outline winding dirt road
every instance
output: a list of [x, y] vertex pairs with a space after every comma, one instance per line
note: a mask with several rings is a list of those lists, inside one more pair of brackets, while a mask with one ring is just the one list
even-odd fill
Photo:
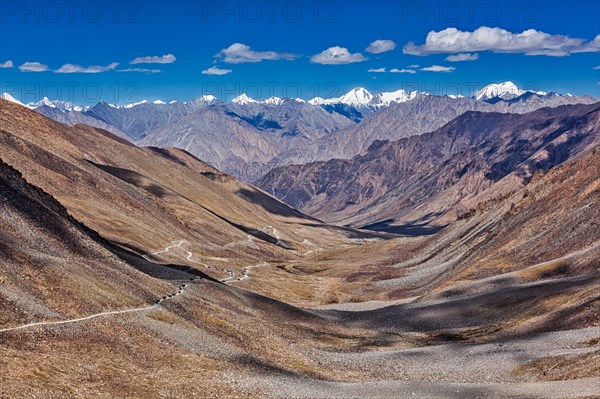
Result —
[[244, 267], [241, 274], [242, 274], [242, 277], [241, 277], [234, 281], [234, 282], [238, 282], [249, 278], [249, 273], [250, 269], [258, 267], [267, 266], [268, 266], [268, 263], [264, 261], [262, 261], [256, 265]]
[[183, 284], [178, 287], [177, 292], [163, 297], [159, 299], [153, 304], [148, 306], [137, 308], [123, 310], [103, 312], [79, 318], [56, 321], [48, 321], [32, 323], [10, 328], [0, 329], [0, 333], [8, 332], [41, 326], [53, 326], [74, 323], [85, 321], [100, 317], [146, 311], [160, 307], [162, 302], [176, 297], [183, 294], [187, 285]]
[[[185, 259], [191, 262], [203, 265], [205, 268], [217, 270], [228, 275], [225, 279], [221, 279], [220, 282], [225, 283], [230, 283], [242, 281], [249, 278], [249, 270], [256, 267], [268, 266], [268, 262], [262, 261], [255, 265], [246, 267], [242, 269], [241, 277], [236, 278], [235, 272], [230, 269], [225, 269], [210, 265], [200, 262], [194, 258], [194, 253], [184, 248], [182, 244], [189, 243], [187, 240], [179, 240], [159, 251], [144, 255], [141, 256], [148, 261], [152, 261], [151, 257], [157, 255], [171, 251], [173, 249], [179, 249], [185, 253]], [[267, 226], [262, 229], [271, 228], [274, 235], [279, 242], [279, 237], [276, 229], [271, 226]], [[241, 243], [248, 245], [253, 245], [253, 237], [249, 235], [247, 240]], [[223, 248], [227, 248], [237, 243], [233, 242], [223, 246]]]

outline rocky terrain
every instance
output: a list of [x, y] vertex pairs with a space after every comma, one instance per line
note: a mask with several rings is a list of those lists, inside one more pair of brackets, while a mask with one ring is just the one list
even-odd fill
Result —
[[[414, 166], [410, 155], [418, 148], [447, 159], [439, 164], [431, 159], [415, 166], [421, 174], [429, 164], [444, 172], [464, 169], [464, 160], [472, 162], [463, 176], [490, 180], [487, 186], [460, 184], [462, 176], [431, 178], [431, 186], [442, 185], [430, 199], [447, 214], [447, 226], [433, 235], [379, 232], [330, 225], [298, 211], [266, 193], [217, 170], [182, 149], [135, 146], [110, 132], [85, 125], [65, 126], [15, 103], [0, 102], [0, 398], [48, 397], [317, 398], [407, 397], [434, 398], [596, 398], [600, 381], [600, 270], [600, 149], [598, 145], [598, 106], [567, 106], [521, 115], [468, 112], [427, 137], [437, 143], [436, 153], [414, 137], [370, 146], [386, 174], [395, 159], [404, 170]], [[440, 200], [454, 185], [471, 194]], [[364, 160], [365, 173], [375, 176], [375, 160], [356, 157]], [[518, 157], [506, 159], [510, 147]]]

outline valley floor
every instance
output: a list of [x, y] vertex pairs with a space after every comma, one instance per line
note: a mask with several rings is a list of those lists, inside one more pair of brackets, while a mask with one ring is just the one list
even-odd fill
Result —
[[[82, 320], [68, 324], [51, 324], [0, 332], [2, 380], [0, 398], [53, 397], [199, 397], [342, 398], [387, 398], [398, 397], [443, 398], [590, 398], [598, 396], [600, 361], [600, 327], [520, 335], [478, 343], [458, 342], [421, 345], [422, 333], [416, 332], [371, 335], [370, 342], [361, 342], [369, 333], [348, 326], [337, 335], [328, 330], [326, 319], [310, 319], [310, 325], [319, 335], [311, 337], [310, 330], [298, 335], [275, 355], [282, 366], [276, 366], [268, 360], [273, 354], [257, 357], [256, 344], [268, 342], [277, 346], [286, 343], [269, 341], [285, 321], [274, 315], [271, 327], [261, 328], [244, 322], [246, 331], [238, 336], [224, 334], [205, 324], [212, 318], [208, 314], [193, 319], [177, 308], [204, 301], [212, 302], [224, 295], [217, 283], [199, 279], [162, 304], [141, 311]], [[226, 309], [219, 307], [210, 312], [239, 333], [240, 326], [234, 326], [236, 315], [225, 316]], [[229, 293], [262, 308], [264, 299], [230, 289]], [[344, 315], [348, 321], [363, 322], [368, 315], [355, 311]], [[28, 380], [27, 387], [19, 383], [24, 377]]]

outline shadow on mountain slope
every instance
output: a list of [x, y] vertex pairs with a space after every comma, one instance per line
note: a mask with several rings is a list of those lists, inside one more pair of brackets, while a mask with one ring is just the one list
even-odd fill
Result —
[[429, 226], [427, 222], [421, 223], [411, 223], [399, 225], [394, 225], [394, 219], [388, 219], [383, 221], [367, 225], [361, 227], [361, 229], [382, 232], [411, 236], [423, 236], [436, 234], [446, 226]]
[[312, 220], [317, 222], [321, 222], [319, 220], [301, 213], [293, 208], [278, 200], [258, 190], [254, 189], [241, 188], [235, 193], [239, 196], [244, 199], [262, 207], [266, 211], [270, 213], [286, 217], [294, 217]]

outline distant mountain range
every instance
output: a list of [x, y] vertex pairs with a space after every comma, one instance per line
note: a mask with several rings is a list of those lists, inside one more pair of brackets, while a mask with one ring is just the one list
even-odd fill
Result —
[[[366, 150], [374, 140], [393, 140], [429, 132], [439, 128], [466, 111], [525, 113], [544, 107], [554, 107], [567, 104], [588, 104], [596, 101], [594, 97], [552, 93], [527, 91], [519, 88], [511, 82], [487, 85], [471, 97], [434, 95], [422, 92], [401, 90], [373, 94], [363, 88], [356, 88], [339, 97], [323, 99], [319, 97], [309, 100], [274, 97], [258, 100], [243, 94], [226, 103], [210, 95], [200, 97], [188, 102], [143, 101], [123, 106], [101, 102], [93, 106], [81, 106], [65, 101], [52, 101], [46, 98], [26, 106], [59, 122], [74, 125], [80, 123], [101, 128], [141, 145], [165, 147], [173, 146], [186, 150], [225, 172], [247, 181], [255, 181], [277, 166], [328, 160], [335, 158], [351, 158]], [[22, 104], [10, 94], [4, 93], [1, 98]]]
[[330, 222], [343, 223], [350, 226], [401, 233], [417, 230], [433, 230], [455, 220], [468, 207], [502, 195], [508, 195], [528, 183], [535, 172], [547, 170], [587, 150], [600, 144], [600, 103], [589, 105], [567, 105], [554, 108], [548, 107], [526, 114], [497, 113], [468, 111], [431, 133], [406, 137], [396, 141], [374, 141], [364, 153], [351, 159], [337, 159], [275, 168], [257, 182], [258, 186], [304, 212]]

